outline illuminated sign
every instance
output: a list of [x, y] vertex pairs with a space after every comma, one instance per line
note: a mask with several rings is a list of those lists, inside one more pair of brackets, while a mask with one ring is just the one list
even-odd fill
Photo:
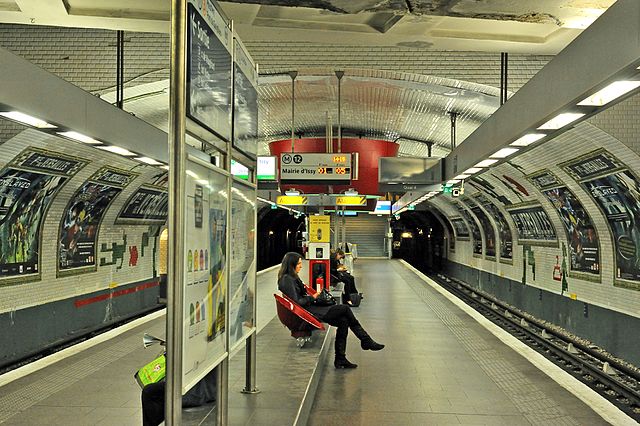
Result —
[[257, 161], [257, 165], [256, 172], [258, 180], [277, 180], [277, 160], [275, 156], [258, 156]]
[[236, 177], [244, 180], [248, 180], [249, 178], [249, 169], [240, 163], [232, 159], [231, 162], [231, 174]]
[[378, 200], [375, 209], [373, 213], [376, 214], [390, 214], [391, 212], [391, 201]]
[[351, 180], [352, 172], [351, 158], [352, 154], [348, 153], [335, 154], [319, 153], [282, 153], [280, 156], [280, 181], [283, 183], [301, 183], [347, 184]]
[[337, 196], [336, 199], [336, 206], [350, 206], [367, 205], [366, 196]]
[[286, 196], [278, 196], [275, 202], [279, 205], [307, 205], [308, 203], [308, 197], [304, 196], [288, 196], [284, 195]]

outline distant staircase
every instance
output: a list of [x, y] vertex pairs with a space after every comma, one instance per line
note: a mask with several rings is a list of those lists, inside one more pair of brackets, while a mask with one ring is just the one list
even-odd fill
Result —
[[[360, 213], [354, 217], [346, 217], [346, 241], [357, 244], [358, 257], [386, 257], [384, 250], [385, 233], [387, 229], [387, 217]], [[340, 222], [339, 229], [339, 237], [341, 237], [342, 218], [339, 218]]]

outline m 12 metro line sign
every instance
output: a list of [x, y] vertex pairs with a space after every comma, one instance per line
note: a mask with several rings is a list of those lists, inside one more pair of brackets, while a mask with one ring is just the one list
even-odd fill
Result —
[[351, 153], [280, 153], [280, 181], [284, 183], [309, 183], [332, 184], [349, 184], [352, 174]]

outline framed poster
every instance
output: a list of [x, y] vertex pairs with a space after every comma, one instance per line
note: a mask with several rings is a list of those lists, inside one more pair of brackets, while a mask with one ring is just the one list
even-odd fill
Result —
[[551, 171], [546, 170], [527, 176], [530, 180], [543, 194], [549, 200], [560, 217], [566, 233], [569, 249], [569, 257], [570, 273], [580, 273], [582, 278], [590, 279], [583, 274], [594, 276], [600, 275], [600, 252], [597, 231], [588, 213], [577, 197]]
[[459, 217], [455, 217], [450, 219], [450, 221], [455, 230], [456, 239], [461, 240], [469, 240], [469, 231], [467, 226], [463, 219]]
[[257, 88], [258, 76], [255, 65], [242, 45], [238, 40], [234, 38], [234, 116], [233, 123], [234, 127], [233, 136], [233, 146], [244, 153], [249, 157], [253, 159], [257, 159], [258, 117], [258, 95]]
[[471, 215], [463, 206], [458, 203], [454, 203], [454, 205], [462, 217], [466, 222], [471, 229], [471, 233], [473, 245], [473, 254], [481, 256], [482, 254], [482, 248], [483, 246], [481, 233], [479, 228], [475, 221]]
[[109, 167], [103, 167], [87, 180], [75, 193], [65, 208], [60, 225], [58, 245], [58, 276], [79, 273], [96, 270], [96, 249], [99, 227], [105, 213], [113, 201], [121, 192], [138, 174]]
[[1, 280], [0, 283], [13, 283], [34, 279], [23, 276], [39, 274], [42, 227], [49, 207], [56, 194], [66, 182], [88, 163], [89, 161], [53, 152], [32, 148], [28, 148], [23, 151], [11, 162], [0, 171], [0, 278], [12, 277], [16, 279]]
[[489, 219], [482, 209], [477, 205], [470, 199], [466, 198], [463, 202], [467, 204], [480, 223], [484, 235], [485, 247], [485, 256], [495, 259], [496, 255], [496, 244], [495, 231], [493, 226]]
[[640, 182], [635, 174], [613, 155], [606, 150], [602, 149], [590, 153], [572, 161], [559, 165], [581, 185], [596, 203], [607, 220], [614, 245], [615, 262], [614, 273], [614, 286], [640, 290]]
[[228, 280], [226, 243], [228, 228], [227, 208], [228, 174], [207, 163], [189, 157], [187, 164], [185, 203], [186, 222], [184, 264], [184, 278], [183, 393], [187, 391], [224, 359], [227, 353], [226, 334], [226, 312]]
[[557, 246], [557, 239], [555, 230], [545, 210], [539, 205], [528, 205], [526, 206], [508, 208], [507, 210], [515, 224], [518, 234], [518, 244], [541, 245], [546, 245]]
[[137, 189], [133, 195], [129, 198], [116, 218], [116, 224], [165, 224], [168, 214], [168, 193], [166, 189], [148, 185], [144, 185]]
[[255, 186], [234, 179], [232, 183], [231, 214], [231, 228], [229, 299], [229, 322], [230, 352], [255, 329], [255, 322], [256, 260], [255, 240], [256, 232], [256, 191]]
[[188, 5], [187, 18], [187, 116], [200, 125], [227, 141], [231, 140], [231, 117], [232, 63], [231, 59], [232, 37], [229, 27], [211, 0], [191, 0]]
[[498, 232], [500, 239], [500, 261], [505, 260], [510, 261], [513, 257], [513, 240], [512, 231], [505, 217], [495, 204], [494, 205], [484, 194], [479, 194], [475, 196], [476, 201], [492, 216], [498, 228]]

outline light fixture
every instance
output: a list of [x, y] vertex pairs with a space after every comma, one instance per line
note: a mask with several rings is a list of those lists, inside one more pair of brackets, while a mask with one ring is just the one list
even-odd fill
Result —
[[412, 238], [412, 234], [409, 232], [403, 232], [401, 235], [402, 238]]
[[623, 95], [639, 87], [640, 87], [640, 81], [616, 81], [578, 103], [577, 105], [586, 106], [602, 106]]
[[446, 181], [447, 185], [452, 185], [460, 182], [460, 180], [455, 179], [451, 179], [451, 180]]
[[0, 116], [25, 124], [38, 128], [56, 128], [56, 126], [49, 123], [45, 121], [29, 115], [16, 111], [10, 111], [8, 112], [0, 112]]
[[102, 142], [90, 137], [80, 133], [73, 131], [66, 131], [64, 132], [55, 132], [58, 134], [67, 138], [87, 144], [96, 145], [102, 144]]
[[357, 190], [353, 188], [348, 188], [344, 193], [344, 195], [349, 196], [356, 196], [358, 195], [358, 191]]
[[188, 175], [195, 179], [199, 179], [199, 177], [196, 173], [191, 170], [187, 170], [186, 173]]
[[124, 148], [112, 145], [108, 145], [110, 146], [100, 146], [96, 148], [124, 156], [135, 156], [136, 154]]
[[161, 168], [167, 170], [167, 171], [169, 170], [169, 166], [167, 165], [164, 165], [160, 166]]
[[497, 162], [499, 161], [496, 159], [487, 159], [478, 163], [473, 167], [478, 168], [483, 168], [488, 167]]
[[494, 158], [499, 158], [497, 159], [505, 158], [514, 153], [518, 151], [518, 149], [516, 148], [503, 148], [498, 151], [489, 157]]
[[285, 195], [290, 196], [298, 196], [300, 195], [300, 191], [299, 191], [294, 188], [291, 188], [285, 191]]
[[527, 146], [545, 137], [546, 135], [547, 134], [539, 133], [531, 133], [523, 136], [518, 139], [510, 144], [510, 145], [515, 146]]
[[464, 174], [470, 174], [468, 175], [474, 174], [481, 171], [483, 169], [479, 167], [473, 167], [464, 171]]
[[143, 163], [156, 166], [157, 165], [161, 165], [162, 163], [154, 159], [147, 157], [136, 157], [135, 159]]
[[466, 174], [465, 174], [461, 174], [454, 177], [455, 180], [462, 180], [467, 178], [471, 176]]
[[584, 113], [561, 113], [544, 124], [537, 128], [540, 130], [554, 130], [559, 129], [577, 120], [585, 115]]

